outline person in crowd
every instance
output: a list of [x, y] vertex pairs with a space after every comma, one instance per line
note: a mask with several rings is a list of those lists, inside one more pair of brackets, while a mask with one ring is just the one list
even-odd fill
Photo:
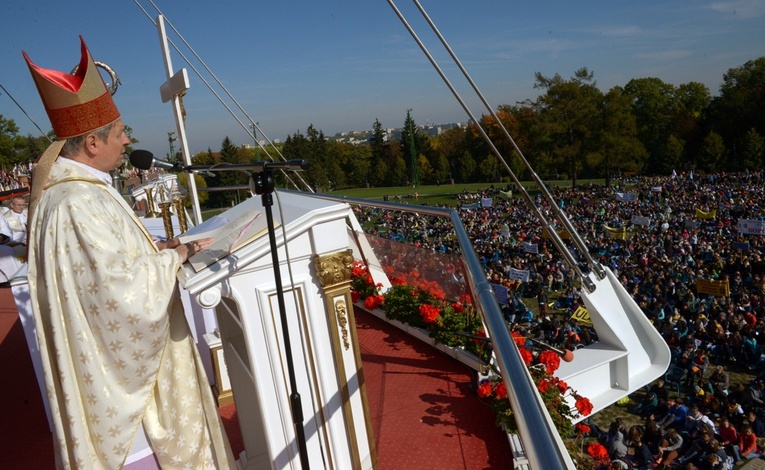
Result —
[[727, 417], [722, 417], [718, 428], [719, 442], [725, 449], [728, 454], [732, 456], [735, 462], [741, 461], [738, 443], [739, 441], [739, 437], [738, 432]]
[[743, 425], [739, 437], [739, 450], [741, 458], [746, 460], [762, 457], [757, 445], [757, 438], [750, 425]]
[[184, 244], [175, 239], [157, 245], [122, 197], [112, 188], [109, 172], [120, 166], [125, 148], [130, 141], [114, 101], [106, 87], [84, 42], [81, 37], [81, 58], [75, 74], [40, 68], [24, 54], [58, 140], [49, 146], [34, 169], [29, 211], [29, 285], [32, 307], [49, 400], [57, 468], [122, 468], [138, 432], [145, 433], [161, 468], [232, 468], [236, 466], [194, 341], [185, 317], [176, 276], [183, 262], [212, 242], [211, 238]]
[[678, 458], [679, 451], [683, 445], [683, 438], [675, 428], [670, 429], [662, 440], [658, 448], [660, 455], [656, 460], [657, 468], [661, 470], [669, 468], [674, 460]]
[[725, 369], [722, 365], [716, 365], [714, 372], [710, 376], [708, 380], [714, 389], [716, 393], [727, 395], [730, 384], [730, 379], [729, 375]]

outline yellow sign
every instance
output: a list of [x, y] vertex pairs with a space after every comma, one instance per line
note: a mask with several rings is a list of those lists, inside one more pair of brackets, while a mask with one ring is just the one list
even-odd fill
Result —
[[722, 296], [729, 297], [730, 295], [729, 284], [728, 280], [709, 280], [699, 279], [697, 282], [697, 292], [700, 294], [707, 294], [722, 297]]
[[716, 216], [716, 210], [713, 210], [709, 212], [705, 212], [697, 208], [696, 211], [696, 216], [700, 219], [714, 219]]
[[575, 320], [580, 323], [590, 326], [593, 326], [590, 318], [589, 313], [585, 307], [580, 306], [571, 316], [570, 320]]
[[[557, 233], [560, 239], [570, 239], [571, 235], [565, 230], [560, 230]], [[547, 228], [543, 227], [541, 236], [543, 237], [541, 238], [546, 238], [550, 239], [551, 237], [547, 230]]]

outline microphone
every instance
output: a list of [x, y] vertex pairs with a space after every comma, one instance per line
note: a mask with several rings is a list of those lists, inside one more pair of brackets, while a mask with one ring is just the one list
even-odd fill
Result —
[[167, 161], [156, 159], [150, 151], [137, 149], [131, 152], [129, 158], [131, 165], [142, 170], [147, 170], [154, 167], [174, 171], [183, 171], [184, 167], [179, 163], [172, 163]]

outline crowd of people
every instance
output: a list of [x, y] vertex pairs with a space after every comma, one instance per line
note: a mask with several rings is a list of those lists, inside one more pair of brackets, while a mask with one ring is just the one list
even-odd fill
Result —
[[[551, 188], [554, 200], [571, 221], [598, 262], [611, 268], [673, 351], [670, 372], [680, 382], [679, 393], [659, 379], [648, 390], [634, 394], [631, 420], [642, 424], [626, 427], [615, 421], [607, 432], [592, 424], [592, 435], [609, 447], [613, 468], [731, 468], [736, 461], [762, 457], [757, 438], [765, 438], [765, 362], [761, 360], [765, 331], [765, 243], [760, 235], [740, 232], [739, 220], [762, 221], [765, 204], [765, 172], [738, 173], [654, 178], [635, 177], [611, 187], [597, 185]], [[462, 222], [491, 283], [507, 288], [507, 297], [502, 303], [509, 325], [523, 324], [555, 346], [573, 347], [597, 341], [596, 331], [569, 317], [581, 304], [577, 278], [542, 232], [542, 226], [522, 198], [513, 198], [499, 188], [489, 188], [478, 193], [465, 193], [458, 198]], [[370, 230], [378, 235], [446, 255], [459, 251], [449, 220], [407, 213], [398, 218], [368, 210], [363, 216]], [[461, 280], [458, 264], [428, 256], [396, 254], [396, 264], [447, 273], [457, 282]], [[546, 199], [536, 196], [535, 203], [546, 219], [554, 221], [554, 210]], [[714, 281], [728, 290], [714, 295], [698, 287], [700, 282]], [[734, 370], [753, 380], [732, 384], [729, 373]], [[531, 298], [540, 307], [535, 313], [526, 305]]]

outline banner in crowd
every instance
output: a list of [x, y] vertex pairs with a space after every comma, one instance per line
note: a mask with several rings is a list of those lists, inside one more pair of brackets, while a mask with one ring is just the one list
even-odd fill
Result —
[[626, 240], [639, 231], [634, 229], [629, 231], [626, 227], [618, 228], [614, 228], [604, 225], [605, 233], [608, 238]]
[[740, 234], [765, 235], [765, 221], [756, 219], [738, 219], [738, 229]]
[[621, 193], [617, 192], [616, 194], [615, 192], [616, 198], [617, 200], [625, 202], [632, 202], [637, 200], [637, 196], [636, 193], [632, 192], [626, 193]]
[[750, 247], [749, 243], [747, 242], [733, 242], [732, 245], [733, 248], [736, 249], [743, 251], [748, 251]]
[[493, 199], [491, 198], [481, 198], [481, 207], [488, 208], [488, 207], [492, 207]]
[[499, 192], [501, 197], [505, 199], [511, 199], [513, 195], [513, 194], [512, 190], [506, 191], [502, 191], [500, 190]]
[[472, 203], [470, 204], [463, 204], [461, 205], [461, 209], [465, 209], [470, 210], [478, 209], [480, 207], [479, 203]]
[[592, 322], [588, 311], [585, 307], [581, 306], [574, 311], [569, 320], [575, 320], [579, 323], [583, 324], [587, 326], [592, 326]]
[[539, 253], [538, 248], [538, 244], [528, 242], [524, 242], [523, 245], [523, 251], [527, 253], [537, 254]]
[[697, 294], [706, 294], [721, 297], [730, 297], [729, 280], [709, 280], [699, 279], [697, 282]]
[[633, 215], [631, 219], [631, 223], [634, 225], [649, 226], [650, 224], [650, 217], [646, 216], [639, 216]]
[[687, 228], [696, 229], [700, 227], [700, 222], [688, 219], [684, 221], [684, 227]]
[[[560, 230], [556, 232], [561, 239], [570, 239], [571, 237], [569, 233], [564, 230]], [[546, 227], [543, 227], [541, 237], [550, 239], [551, 237], [549, 233], [548, 232]]]
[[514, 268], [510, 268], [508, 275], [509, 279], [519, 280], [523, 282], [528, 282], [529, 280], [530, 274], [528, 270], [518, 270]]
[[714, 219], [716, 216], [717, 210], [713, 210], [708, 212], [705, 212], [697, 208], [696, 211], [696, 217], [700, 218], [701, 219]]
[[509, 289], [501, 284], [495, 284], [490, 284], [492, 288], [496, 298], [499, 305], [509, 305]]
[[652, 192], [661, 193], [663, 189], [661, 186], [654, 186], [656, 187], [652, 187], [651, 190]]

